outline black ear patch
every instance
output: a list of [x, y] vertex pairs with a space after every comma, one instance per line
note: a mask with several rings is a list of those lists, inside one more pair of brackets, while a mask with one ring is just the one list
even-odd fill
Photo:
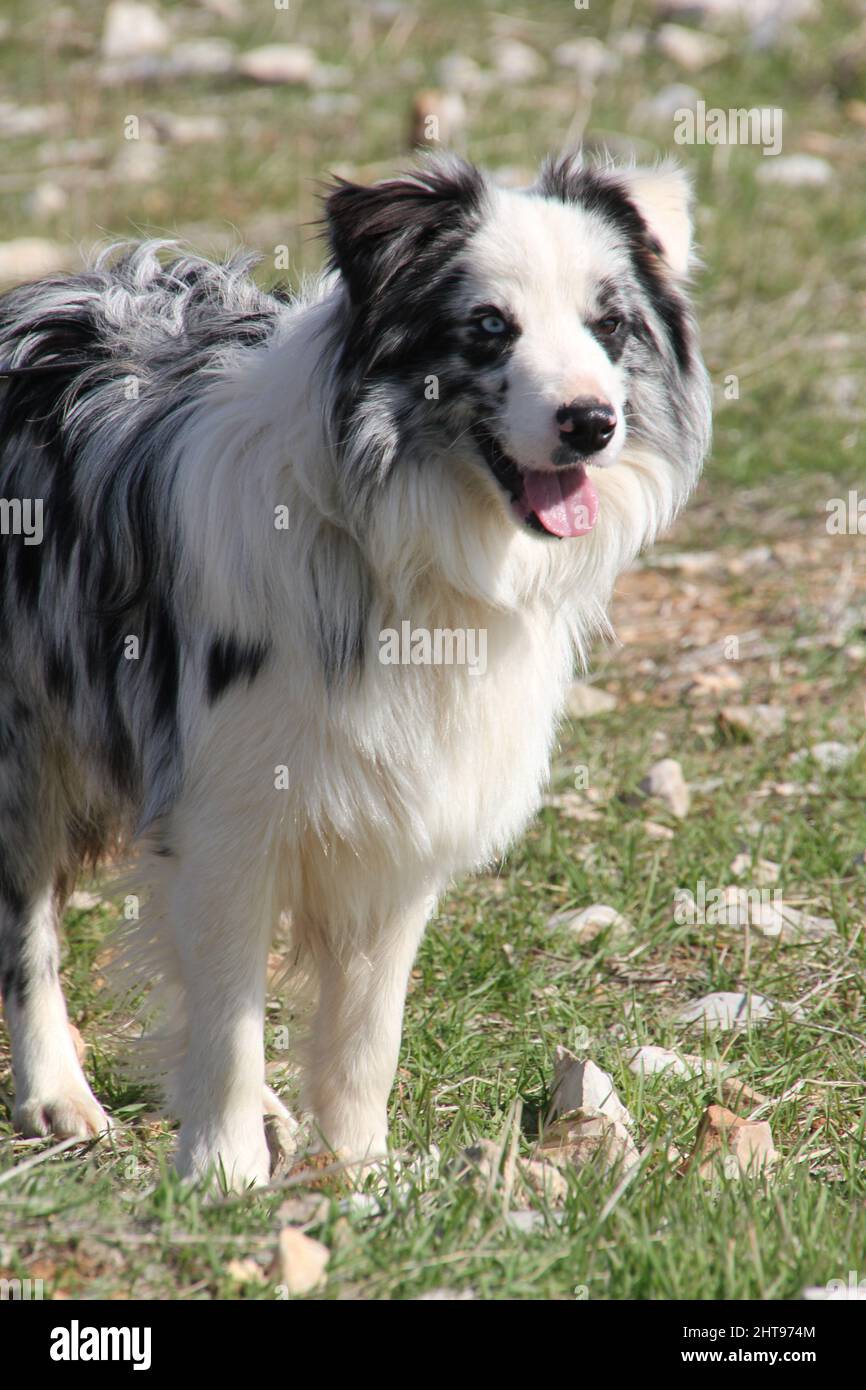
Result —
[[542, 169], [535, 191], [546, 197], [577, 205], [602, 216], [616, 229], [629, 251], [636, 275], [642, 290], [660, 320], [679, 367], [685, 373], [692, 365], [685, 305], [664, 267], [664, 255], [662, 246], [628, 193], [626, 186], [617, 179], [615, 169], [609, 172], [582, 165], [577, 157], [567, 156], [546, 161]]
[[566, 155], [560, 158], [547, 160], [542, 168], [536, 190], [544, 196], [568, 203], [573, 203], [600, 214], [615, 225], [623, 236], [634, 245], [639, 245], [655, 256], [662, 257], [662, 248], [622, 183], [617, 180], [615, 169], [609, 173], [581, 164], [575, 157]]
[[481, 220], [486, 188], [481, 172], [465, 161], [451, 158], [434, 162], [419, 171], [367, 187], [337, 179], [325, 201], [325, 215], [334, 266], [340, 270], [355, 305], [387, 289], [396, 278], [411, 271], [418, 276], [441, 268], [443, 261], [456, 251]]

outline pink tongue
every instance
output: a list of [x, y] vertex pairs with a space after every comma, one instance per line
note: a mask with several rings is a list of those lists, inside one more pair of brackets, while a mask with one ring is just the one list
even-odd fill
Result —
[[548, 472], [533, 471], [524, 474], [524, 493], [518, 505], [528, 515], [533, 511], [547, 531], [559, 537], [575, 537], [584, 535], [591, 530], [597, 520], [599, 501], [596, 489], [583, 467], [579, 466], [574, 468]]

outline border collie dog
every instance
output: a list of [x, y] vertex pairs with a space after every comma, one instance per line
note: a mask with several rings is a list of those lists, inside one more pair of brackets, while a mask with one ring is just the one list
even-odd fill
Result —
[[[572, 155], [546, 164], [533, 188], [503, 191], [472, 165], [446, 156], [368, 188], [338, 181], [324, 202], [331, 265], [296, 297], [257, 289], [244, 257], [219, 266], [148, 243], [105, 256], [93, 269], [12, 289], [0, 301], [0, 981], [13, 1054], [16, 1129], [28, 1135], [89, 1136], [110, 1126], [77, 1061], [58, 975], [57, 917], [78, 868], [121, 839], [138, 847], [142, 911], [133, 928], [145, 974], [170, 1010], [161, 1062], [169, 1104], [179, 1120], [178, 1169], [196, 1179], [220, 1172], [233, 1187], [269, 1181], [264, 1115], [280, 1105], [266, 1087], [263, 1033], [268, 947], [283, 912], [317, 986], [302, 1098], [323, 1146], [356, 1156], [382, 1154], [408, 974], [434, 902], [456, 875], [489, 864], [515, 840], [538, 805], [568, 684], [604, 619], [616, 576], [675, 514], [695, 484], [710, 440], [710, 396], [686, 293], [690, 256], [690, 189], [678, 168], [591, 167]], [[432, 659], [417, 634], [483, 634], [485, 664]], [[412, 648], [389, 660], [382, 634], [409, 632]]]

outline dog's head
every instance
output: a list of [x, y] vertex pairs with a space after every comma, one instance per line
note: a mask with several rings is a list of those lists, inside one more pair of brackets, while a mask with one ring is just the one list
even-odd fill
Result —
[[483, 525], [562, 539], [586, 537], [602, 519], [608, 494], [622, 515], [623, 486], [604, 481], [630, 467], [646, 482], [656, 458], [665, 499], [648, 530], [684, 498], [697, 476], [708, 440], [709, 410], [705, 376], [684, 289], [692, 250], [688, 183], [679, 169], [594, 168], [573, 157], [546, 164], [535, 186], [521, 191], [499, 189], [472, 165], [446, 156], [415, 173], [367, 187], [340, 182], [326, 200], [326, 215], [334, 262], [345, 286], [337, 334], [337, 382], [332, 411], [343, 495], [360, 514], [368, 508], [372, 491], [390, 485], [400, 494], [404, 525], [437, 527], [446, 495], [450, 517]]

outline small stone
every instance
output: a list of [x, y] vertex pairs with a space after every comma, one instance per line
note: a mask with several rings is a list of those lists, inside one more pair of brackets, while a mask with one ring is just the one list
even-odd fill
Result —
[[566, 709], [570, 717], [580, 719], [610, 712], [616, 708], [617, 701], [615, 696], [598, 687], [579, 682], [573, 682], [567, 694]]
[[582, 944], [589, 944], [604, 932], [609, 932], [609, 940], [613, 943], [623, 941], [631, 932], [631, 924], [616, 909], [604, 904], [594, 904], [586, 908], [570, 910], [554, 914], [548, 919], [547, 926], [552, 929], [566, 929]]
[[742, 1110], [752, 1111], [767, 1103], [767, 1098], [760, 1094], [737, 1077], [727, 1077], [720, 1081], [720, 1089], [725, 1105], [735, 1112]]
[[205, 78], [224, 77], [234, 73], [236, 69], [236, 46], [228, 39], [216, 37], [206, 37], [177, 42], [172, 48], [167, 67], [163, 70], [162, 75], [172, 78], [201, 77]]
[[619, 1169], [627, 1173], [639, 1160], [639, 1153], [627, 1128], [619, 1122], [596, 1112], [586, 1112], [578, 1110], [566, 1114], [546, 1128], [536, 1151], [536, 1157], [547, 1159], [561, 1166], [573, 1166], [579, 1170], [587, 1164], [599, 1164], [605, 1169]]
[[781, 155], [763, 159], [756, 168], [756, 178], [763, 183], [795, 187], [814, 188], [827, 186], [834, 179], [834, 169], [827, 160], [816, 155], [804, 154], [796, 154], [787, 156]]
[[534, 1210], [525, 1210], [508, 1211], [505, 1218], [506, 1225], [513, 1230], [521, 1234], [533, 1234], [546, 1225], [544, 1213]]
[[250, 1284], [263, 1285], [267, 1283], [267, 1277], [254, 1259], [250, 1258], [236, 1258], [228, 1261], [225, 1267], [225, 1273], [231, 1281], [239, 1285]]
[[647, 794], [659, 798], [677, 819], [683, 819], [687, 816], [690, 804], [690, 793], [679, 762], [674, 759], [665, 758], [653, 765], [640, 785]]
[[142, 139], [126, 142], [111, 166], [112, 177], [120, 181], [134, 184], [154, 182], [160, 178], [164, 170], [166, 159], [166, 152], [154, 139]]
[[760, 545], [740, 552], [735, 556], [728, 560], [726, 567], [729, 574], [736, 576], [741, 576], [753, 569], [767, 564], [773, 557], [772, 549], [767, 545]]
[[620, 68], [620, 59], [597, 38], [589, 36], [560, 44], [553, 52], [553, 59], [558, 66], [572, 70], [588, 81], [594, 80], [599, 77], [615, 73]]
[[681, 552], [662, 554], [653, 558], [650, 562], [652, 568], [677, 572], [687, 575], [700, 575], [712, 569], [721, 567], [722, 562], [721, 557], [717, 552], [707, 550], [696, 552]]
[[69, 196], [65, 189], [57, 184], [48, 182], [39, 182], [27, 198], [27, 208], [32, 217], [41, 221], [48, 220], [61, 214], [69, 207]]
[[290, 1294], [304, 1294], [324, 1285], [330, 1253], [327, 1247], [293, 1227], [289, 1226], [280, 1231], [278, 1241], [278, 1282], [285, 1286]]
[[761, 858], [755, 861], [750, 853], [742, 852], [735, 857], [730, 866], [731, 871], [736, 878], [744, 878], [747, 874], [754, 884], [760, 887], [771, 886], [779, 881], [781, 866], [776, 862]]
[[138, 0], [112, 0], [105, 14], [101, 44], [102, 56], [108, 63], [166, 52], [171, 40], [171, 31], [167, 23], [155, 8]]
[[751, 908], [751, 924], [762, 936], [779, 939], [786, 944], [800, 944], [807, 941], [821, 941], [838, 935], [838, 927], [833, 919], [814, 917], [783, 902], [753, 904]]
[[226, 135], [226, 124], [222, 117], [215, 115], [179, 115], [169, 112], [149, 113], [147, 121], [161, 142], [183, 146], [201, 143], [213, 143], [223, 140]]
[[708, 1067], [701, 1058], [690, 1054], [678, 1053], [662, 1047], [653, 1045], [644, 1045], [635, 1050], [629, 1061], [629, 1069], [636, 1075], [644, 1074], [651, 1075], [666, 1072], [692, 1079], [703, 1077]]
[[580, 1060], [566, 1048], [558, 1046], [556, 1050], [554, 1074], [551, 1089], [551, 1101], [547, 1119], [548, 1124], [565, 1113], [579, 1110], [602, 1115], [627, 1127], [633, 1126], [633, 1120], [629, 1112], [619, 1099], [612, 1078], [590, 1059]]
[[759, 994], [748, 994], [722, 991], [708, 994], [678, 1010], [674, 1018], [678, 1023], [728, 1031], [773, 1018], [776, 1010], [771, 1002]]
[[527, 44], [515, 39], [498, 39], [491, 46], [491, 54], [494, 65], [500, 76], [508, 82], [517, 84], [529, 82], [539, 77], [544, 73], [545, 65], [539, 54]]
[[534, 1193], [542, 1198], [548, 1205], [557, 1207], [563, 1205], [568, 1193], [568, 1184], [560, 1169], [553, 1164], [539, 1159], [523, 1160], [519, 1166], [519, 1172], [527, 1187]]
[[697, 72], [720, 60], [728, 51], [727, 45], [717, 38], [677, 24], [668, 23], [661, 26], [656, 35], [656, 48], [660, 53], [678, 66], [690, 72]]
[[489, 87], [492, 75], [483, 71], [475, 60], [461, 52], [453, 52], [440, 60], [437, 70], [438, 79], [443, 88], [470, 94], [479, 94]]
[[779, 1156], [774, 1146], [769, 1122], [750, 1122], [742, 1119], [723, 1106], [711, 1105], [705, 1111], [698, 1128], [693, 1150], [687, 1161], [687, 1168], [697, 1163], [700, 1174], [705, 1177], [718, 1176], [718, 1160], [722, 1158], [722, 1168], [726, 1177], [737, 1178], [744, 1174], [757, 1175], [777, 1161]]
[[643, 823], [643, 829], [649, 839], [657, 841], [669, 841], [675, 838], [674, 832], [671, 828], [651, 820], [648, 820]]
[[25, 106], [12, 102], [0, 101], [0, 136], [7, 138], [23, 137], [43, 134], [48, 131], [62, 126], [67, 116], [65, 108], [58, 104], [38, 106]]
[[294, 44], [272, 44], [248, 51], [240, 55], [237, 62], [237, 69], [240, 75], [265, 85], [308, 85], [312, 80], [316, 65], [315, 55], [310, 48]]
[[695, 672], [689, 689], [692, 694], [699, 697], [720, 695], [741, 690], [744, 683], [742, 676], [732, 668], [726, 667], [721, 667], [714, 669]]
[[758, 741], [781, 735], [784, 731], [788, 714], [783, 706], [767, 704], [757, 704], [749, 706], [726, 706], [719, 713], [719, 723], [725, 731], [753, 741]]
[[845, 769], [857, 755], [857, 749], [836, 741], [827, 741], [813, 745], [809, 751], [812, 757], [824, 771], [832, 771]]

